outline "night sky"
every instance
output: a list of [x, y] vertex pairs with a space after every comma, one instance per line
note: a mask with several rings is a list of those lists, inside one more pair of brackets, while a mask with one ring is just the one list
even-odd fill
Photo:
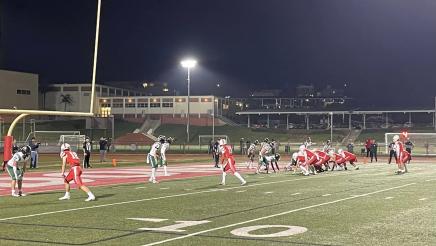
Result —
[[[292, 89], [298, 84], [313, 84], [319, 88], [329, 84], [338, 87], [348, 84], [347, 94], [365, 106], [432, 106], [436, 92], [436, 1], [432, 0], [102, 0], [102, 11], [97, 82], [112, 81], [150, 81], [167, 82], [171, 88], [185, 91], [184, 77], [186, 72], [178, 64], [183, 57], [192, 56], [198, 59], [200, 66], [192, 72], [192, 94], [214, 93], [216, 82], [221, 84], [221, 94], [246, 96], [250, 91], [261, 88], [274, 88]], [[89, 82], [91, 78], [95, 28], [96, 0], [1, 0], [0, 67], [5, 69], [40, 73], [41, 83]]]

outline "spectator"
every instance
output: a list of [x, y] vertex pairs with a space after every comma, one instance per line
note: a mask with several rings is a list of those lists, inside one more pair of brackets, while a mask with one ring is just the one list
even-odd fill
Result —
[[90, 140], [87, 136], [85, 139], [85, 142], [83, 144], [84, 156], [83, 167], [86, 168], [91, 168], [89, 161], [90, 161], [91, 151], [91, 145]]
[[35, 137], [32, 137], [30, 143], [29, 141], [29, 145], [31, 149], [31, 159], [30, 168], [37, 168], [38, 158], [38, 149], [40, 145], [40, 143], [36, 141]]
[[392, 158], [393, 157], [394, 157], [396, 162], [397, 162], [397, 156], [395, 150], [395, 142], [391, 142], [388, 147], [389, 153], [389, 157], [388, 164], [391, 164]]
[[374, 158], [376, 163], [378, 161], [377, 158], [378, 145], [376, 141], [374, 140], [371, 141], [370, 150], [370, 152], [371, 164], [373, 161]]
[[354, 145], [351, 141], [347, 146], [347, 151], [351, 153], [354, 153]]
[[106, 161], [105, 157], [106, 159], [107, 146], [108, 142], [107, 141], [104, 137], [101, 137], [99, 142], [100, 158], [100, 162], [104, 162]]
[[214, 144], [213, 146], [213, 150], [212, 153], [215, 164], [216, 169], [217, 168], [220, 168], [218, 164], [219, 164], [220, 149], [219, 144], [219, 140], [221, 139], [217, 139]]
[[214, 144], [213, 140], [210, 140], [208, 151], [208, 154], [213, 154], [213, 148]]
[[243, 154], [244, 154], [243, 151], [244, 138], [241, 138], [240, 141], [240, 153]]
[[277, 141], [276, 143], [275, 139], [271, 139], [271, 144], [270, 142], [271, 150], [271, 154], [274, 155], [277, 153]]
[[414, 146], [415, 145], [411, 142], [410, 138], [407, 138], [407, 140], [404, 145], [405, 145], [405, 149], [410, 155], [410, 159], [409, 157], [408, 163], [410, 163], [410, 161], [412, 158], [412, 153], [411, 153]]
[[371, 139], [367, 139], [365, 143], [366, 153], [366, 157], [369, 157], [371, 148], [372, 141]]
[[109, 138], [107, 141], [107, 152], [110, 152], [111, 150], [112, 142], [112, 138]]
[[12, 154], [14, 154], [19, 151], [19, 148], [17, 144], [16, 145], [16, 141], [14, 138], [13, 143], [12, 150]]

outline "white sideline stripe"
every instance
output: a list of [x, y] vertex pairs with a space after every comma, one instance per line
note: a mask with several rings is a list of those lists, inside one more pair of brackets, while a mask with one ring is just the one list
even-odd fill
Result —
[[389, 200], [395, 198], [393, 197], [387, 197], [384, 199]]
[[[14, 220], [15, 219], [26, 218], [47, 215], [75, 211], [112, 206], [119, 205], [134, 203], [148, 201], [158, 200], [177, 197], [207, 193], [225, 190], [241, 189], [242, 188], [252, 187], [264, 185], [275, 184], [279, 183], [292, 182], [309, 179], [313, 179], [318, 177], [306, 177], [304, 178], [295, 179], [289, 180], [284, 180], [271, 182], [267, 182], [249, 185], [232, 187], [221, 189], [216, 189], [201, 191], [171, 195], [164, 196], [151, 198], [147, 198], [141, 199], [122, 202], [112, 203], [85, 207], [69, 209], [53, 211], [27, 215], [18, 216], [5, 218], [1, 218], [0, 221]], [[339, 176], [342, 175], [330, 175], [328, 176], [317, 176], [320, 178]]]
[[236, 193], [242, 193], [248, 191], [246, 190], [239, 190], [241, 191], [236, 191]]
[[313, 205], [300, 208], [279, 213], [267, 216], [249, 220], [236, 223], [220, 227], [213, 228], [181, 236], [164, 240], [143, 245], [144, 246], [151, 246], [169, 242], [182, 239], [206, 233], [223, 229], [250, 223], [275, 217], [285, 215], [296, 212], [313, 208], [320, 207], [326, 205], [337, 203], [344, 201], [351, 200], [356, 198], [368, 196], [370, 195], [401, 188], [417, 184], [415, 183], [410, 183], [403, 185], [389, 188], [368, 193], [336, 200], [328, 202]]
[[302, 193], [295, 193], [291, 194], [291, 196], [293, 196], [301, 194]]
[[264, 194], [273, 194], [275, 192], [264, 192]]
[[331, 196], [331, 194], [323, 194], [325, 195], [321, 195], [324, 197]]
[[428, 199], [426, 198], [423, 198], [419, 199], [419, 201], [424, 201]]

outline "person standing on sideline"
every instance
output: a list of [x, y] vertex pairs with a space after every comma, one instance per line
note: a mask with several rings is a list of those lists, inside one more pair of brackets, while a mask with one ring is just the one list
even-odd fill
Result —
[[371, 152], [370, 153], [371, 147], [372, 142], [371, 139], [367, 139], [365, 143], [366, 155], [367, 159], [369, 157]]
[[91, 151], [91, 145], [90, 140], [87, 136], [85, 139], [85, 142], [83, 144], [84, 155], [83, 168], [89, 168], [91, 167], [89, 161], [90, 161]]
[[41, 143], [37, 142], [35, 138], [36, 137], [32, 137], [30, 142], [29, 145], [31, 149], [31, 159], [30, 168], [37, 168], [38, 156], [38, 149]]
[[397, 157], [395, 150], [395, 142], [391, 142], [388, 147], [389, 155], [388, 165], [389, 163], [390, 165], [392, 161], [392, 157], [394, 157], [396, 162], [398, 162]]
[[411, 153], [414, 146], [415, 145], [411, 142], [410, 138], [407, 138], [407, 140], [404, 144], [405, 146], [405, 150], [410, 154], [410, 159], [409, 157], [408, 162], [409, 164], [412, 157], [411, 156], [412, 156]]
[[347, 146], [347, 151], [354, 154], [354, 145], [351, 141]]
[[[70, 200], [70, 182], [74, 180], [79, 189], [88, 194], [88, 198], [84, 201], [94, 201], [95, 197], [93, 193], [89, 190], [89, 188], [83, 184], [81, 177], [82, 171], [80, 167], [80, 160], [76, 152], [70, 150], [70, 146], [67, 142], [61, 145], [61, 151], [60, 156], [62, 160], [61, 175], [64, 179], [65, 189], [65, 195], [58, 200]], [[65, 174], [65, 170], [67, 163], [71, 168], [66, 177]]]
[[377, 158], [378, 145], [376, 141], [374, 140], [371, 141], [370, 150], [370, 152], [371, 164], [373, 161], [374, 158], [376, 163], [378, 161]]
[[107, 141], [104, 137], [101, 137], [99, 142], [100, 156], [100, 162], [105, 162], [106, 160], [107, 145], [108, 142]]
[[214, 168], [220, 168], [218, 164], [219, 164], [220, 153], [219, 140], [221, 139], [217, 139], [213, 145], [212, 154], [215, 164]]

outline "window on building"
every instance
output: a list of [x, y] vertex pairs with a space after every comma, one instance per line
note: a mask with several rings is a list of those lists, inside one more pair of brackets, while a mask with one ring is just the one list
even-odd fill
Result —
[[190, 98], [190, 102], [199, 102], [199, 98]]
[[109, 96], [115, 96], [115, 89], [111, 88], [109, 88]]
[[152, 108], [156, 108], [161, 106], [159, 101], [158, 103], [153, 102], [151, 103], [150, 104], [151, 109]]
[[122, 92], [123, 96], [130, 96], [127, 94], [129, 94], [127, 90], [123, 90]]
[[207, 102], [205, 103], [209, 102], [212, 102], [212, 98], [201, 98], [201, 102]]
[[82, 86], [81, 89], [81, 91], [91, 91], [92, 89], [92, 87], [90, 86]]
[[148, 108], [148, 103], [139, 103], [138, 101], [138, 108]]
[[136, 106], [136, 104], [134, 103], [126, 103], [125, 106], [127, 108], [135, 108]]
[[116, 96], [122, 96], [122, 90], [118, 89], [114, 91], [116, 91]]
[[31, 95], [31, 94], [30, 90], [26, 90], [18, 89], [16, 93], [18, 95]]
[[123, 103], [116, 103], [114, 102], [112, 107], [115, 108], [123, 108]]
[[186, 99], [184, 98], [176, 98], [176, 102], [181, 103], [187, 102], [186, 101]]
[[167, 107], [165, 108], [173, 107], [173, 98], [163, 98], [162, 100], [163, 104], [162, 102], [162, 107]]
[[84, 94], [83, 92], [83, 96], [87, 96], [86, 97], [90, 96], [90, 93], [89, 92], [85, 92]]
[[77, 86], [64, 86], [63, 89], [63, 91], [78, 91], [79, 87]]

